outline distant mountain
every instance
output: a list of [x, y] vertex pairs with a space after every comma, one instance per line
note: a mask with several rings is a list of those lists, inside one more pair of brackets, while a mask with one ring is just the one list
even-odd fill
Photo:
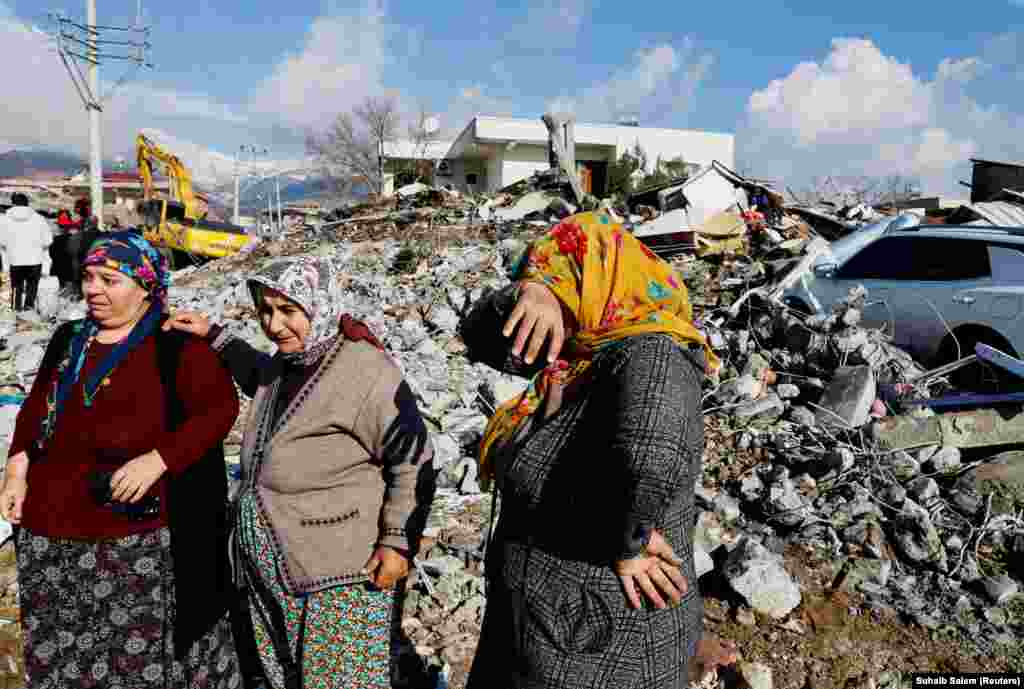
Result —
[[13, 149], [0, 154], [0, 178], [15, 177], [23, 177], [46, 173], [57, 175], [71, 175], [79, 170], [88, 163], [80, 156], [54, 151]]
[[[349, 200], [364, 200], [370, 191], [363, 185], [357, 185], [346, 194], [339, 193], [328, 180], [321, 176], [311, 176], [299, 180], [282, 175], [281, 182], [280, 197], [282, 205], [319, 200], [330, 208]], [[267, 209], [268, 196], [276, 205], [277, 195], [273, 179], [272, 178], [251, 186], [242, 193], [240, 205], [247, 215]]]
[[[194, 184], [206, 190], [221, 190], [233, 194], [233, 181], [236, 169], [236, 162], [233, 155], [227, 155], [157, 129], [145, 129], [141, 133], [168, 152], [178, 157], [190, 171]], [[262, 175], [271, 174], [275, 171], [289, 172], [290, 176], [301, 178], [309, 174], [306, 170], [308, 163], [300, 159], [286, 160], [247, 160], [243, 158], [242, 165], [242, 172], [247, 175]]]

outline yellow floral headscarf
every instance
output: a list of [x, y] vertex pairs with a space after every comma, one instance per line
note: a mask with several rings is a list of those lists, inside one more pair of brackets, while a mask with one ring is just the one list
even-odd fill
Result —
[[495, 473], [494, 457], [511, 440], [521, 435], [537, 412], [549, 415], [560, 405], [560, 399], [552, 404], [552, 397], [560, 398], [563, 389], [587, 371], [595, 353], [611, 344], [631, 336], [658, 333], [670, 335], [682, 344], [697, 344], [704, 348], [708, 370], [717, 371], [719, 361], [693, 323], [687, 289], [669, 265], [603, 212], [587, 212], [568, 217], [529, 247], [512, 278], [524, 282], [539, 282], [549, 287], [576, 319], [579, 329], [564, 345], [560, 359], [536, 375], [523, 393], [499, 407], [486, 428], [480, 451], [480, 476], [488, 486]]

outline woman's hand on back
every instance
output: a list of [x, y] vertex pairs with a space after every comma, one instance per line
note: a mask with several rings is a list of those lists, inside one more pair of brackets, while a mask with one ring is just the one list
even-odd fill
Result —
[[8, 460], [5, 470], [3, 486], [0, 490], [0, 515], [12, 524], [19, 524], [22, 517], [22, 506], [27, 493], [27, 480], [28, 458], [26, 452], [21, 452]]
[[640, 556], [615, 562], [614, 569], [622, 584], [627, 598], [633, 607], [638, 609], [642, 607], [641, 594], [645, 595], [658, 609], [669, 607], [664, 598], [668, 598], [673, 606], [679, 603], [682, 597], [688, 590], [688, 581], [681, 571], [682, 560], [676, 556], [671, 546], [657, 530], [653, 530], [647, 547]]
[[192, 334], [202, 338], [208, 337], [211, 327], [211, 322], [208, 316], [199, 312], [185, 311], [180, 311], [172, 314], [165, 322], [162, 328], [164, 331], [177, 330]]

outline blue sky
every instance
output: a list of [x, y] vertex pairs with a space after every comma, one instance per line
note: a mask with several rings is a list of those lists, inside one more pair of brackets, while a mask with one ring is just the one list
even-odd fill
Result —
[[[144, 5], [152, 30], [154, 68], [115, 94], [106, 114], [105, 141], [108, 154], [127, 152], [138, 128], [158, 130], [174, 140], [231, 154], [242, 143], [258, 142], [279, 157], [302, 157], [302, 131], [320, 126], [369, 95], [395, 94], [406, 113], [424, 107], [441, 115], [443, 125], [458, 130], [474, 112], [535, 117], [554, 104], [573, 108], [581, 120], [610, 121], [623, 114], [636, 114], [644, 125], [736, 132], [738, 162], [754, 174], [803, 181], [815, 176], [908, 174], [942, 190], [954, 190], [966, 157], [1024, 158], [1020, 136], [1024, 54], [1024, 3], [998, 0], [945, 4], [862, 1], [857, 3], [775, 2], [746, 3], [614, 2], [607, 0], [537, 0], [520, 4], [449, 1], [443, 3], [315, 0], [177, 0], [173, 3], [148, 0]], [[9, 50], [5, 65], [22, 64], [7, 92], [25, 92], [27, 102], [0, 115], [0, 139], [12, 144], [55, 140], [77, 149], [85, 145], [84, 119], [60, 63], [25, 26], [46, 26], [45, 10], [57, 8], [81, 17], [85, 0], [0, 0], [0, 50]], [[137, 0], [98, 0], [101, 23], [133, 23]]]

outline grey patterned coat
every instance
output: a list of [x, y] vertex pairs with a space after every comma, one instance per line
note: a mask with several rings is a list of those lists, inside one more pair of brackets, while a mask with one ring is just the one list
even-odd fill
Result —
[[[687, 686], [688, 660], [702, 631], [703, 607], [697, 588], [690, 536], [693, 525], [693, 492], [702, 457], [703, 437], [700, 397], [704, 364], [701, 350], [687, 350], [665, 335], [633, 336], [595, 358], [588, 387], [531, 434], [501, 471], [501, 515], [487, 561], [488, 599], [482, 633], [467, 689], [666, 689]], [[632, 550], [631, 541], [638, 524], [661, 530], [680, 558], [691, 587], [678, 608], [632, 610], [610, 563]]]

